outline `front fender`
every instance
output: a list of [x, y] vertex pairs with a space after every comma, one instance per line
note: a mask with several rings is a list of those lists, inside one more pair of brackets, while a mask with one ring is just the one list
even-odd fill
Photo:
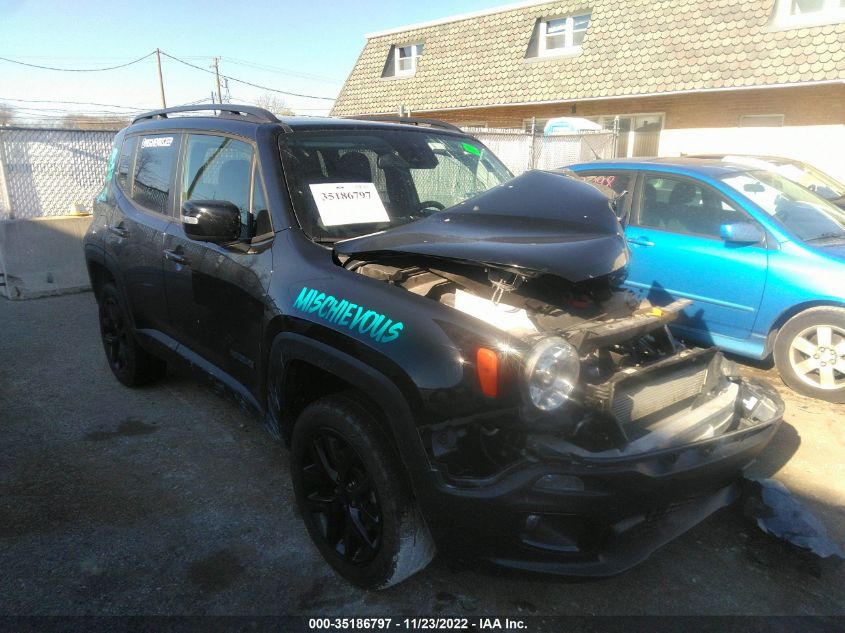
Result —
[[410, 473], [412, 486], [416, 489], [430, 467], [409, 402], [420, 399], [408, 393], [408, 385], [401, 388], [381, 371], [335, 347], [298, 333], [282, 332], [275, 337], [271, 346], [268, 370], [268, 412], [277, 422], [289, 427], [280, 429], [288, 438], [292, 430], [292, 421], [285, 422], [284, 409], [284, 387], [291, 361], [302, 361], [338, 378], [369, 397], [379, 408], [386, 427]]

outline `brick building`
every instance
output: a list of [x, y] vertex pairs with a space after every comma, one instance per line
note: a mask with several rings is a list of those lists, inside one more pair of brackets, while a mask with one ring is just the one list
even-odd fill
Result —
[[840, 148], [845, 146], [845, 0], [567, 0], [552, 2], [525, 2], [367, 35], [366, 44], [331, 113], [341, 115], [403, 112], [440, 118], [466, 126], [541, 128], [547, 119], [560, 116], [582, 116], [620, 129], [619, 154], [628, 156], [726, 151], [783, 155], [808, 160], [845, 180], [845, 159]]

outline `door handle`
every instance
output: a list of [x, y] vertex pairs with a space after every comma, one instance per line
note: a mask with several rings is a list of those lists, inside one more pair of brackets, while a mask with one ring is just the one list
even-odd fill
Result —
[[627, 241], [629, 244], [650, 247], [655, 246], [654, 242], [650, 241], [647, 237], [643, 236], [638, 236], [640, 237], [635, 237], [627, 238]]
[[164, 255], [166, 259], [175, 263], [183, 265], [189, 265], [189, 260], [180, 254], [175, 251], [171, 250], [164, 250]]
[[123, 238], [127, 238], [129, 235], [129, 231], [122, 227], [118, 226], [109, 225], [108, 230], [119, 237]]

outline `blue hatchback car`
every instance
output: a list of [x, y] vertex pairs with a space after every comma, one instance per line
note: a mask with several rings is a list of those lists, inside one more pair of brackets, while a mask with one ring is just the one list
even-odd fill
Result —
[[757, 360], [772, 356], [784, 383], [800, 393], [833, 402], [845, 402], [845, 212], [816, 194], [771, 171], [716, 160], [680, 158], [637, 160], [619, 159], [578, 164], [568, 167], [580, 176], [624, 195], [616, 201], [632, 254], [626, 284], [659, 306], [682, 297], [694, 302], [673, 328], [679, 336]]

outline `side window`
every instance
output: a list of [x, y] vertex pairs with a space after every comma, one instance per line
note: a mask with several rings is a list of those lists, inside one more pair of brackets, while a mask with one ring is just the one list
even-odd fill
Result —
[[141, 136], [135, 163], [134, 175], [131, 198], [143, 207], [161, 214], [168, 214], [167, 203], [170, 190], [171, 175], [177, 144], [177, 137], [172, 134]]
[[705, 186], [689, 180], [654, 176], [646, 176], [640, 200], [639, 225], [651, 227], [673, 232], [695, 234], [719, 238], [721, 225], [725, 223], [747, 221], [745, 214], [736, 208], [716, 192]]
[[579, 176], [603, 190], [606, 194], [612, 198], [625, 194], [625, 198], [617, 199], [616, 205], [617, 215], [622, 216], [628, 206], [628, 198], [633, 195], [634, 179], [634, 173], [608, 172], [599, 173], [591, 172], [586, 174], [579, 174]]
[[118, 185], [125, 193], [129, 194], [129, 176], [132, 164], [132, 160], [137, 142], [137, 137], [131, 136], [124, 140], [118, 162], [116, 173], [116, 181]]
[[633, 176], [627, 173], [616, 173], [609, 172], [605, 173], [590, 173], [583, 176], [584, 179], [594, 184], [612, 189], [618, 195], [627, 191], [630, 192], [632, 188], [631, 184]]
[[246, 239], [253, 235], [250, 219], [250, 203], [251, 177], [253, 166], [253, 147], [248, 143], [227, 137], [206, 135], [189, 135], [185, 157], [185, 165], [181, 190], [181, 201], [198, 200], [207, 200], [228, 201], [238, 207], [241, 215], [241, 238]]

